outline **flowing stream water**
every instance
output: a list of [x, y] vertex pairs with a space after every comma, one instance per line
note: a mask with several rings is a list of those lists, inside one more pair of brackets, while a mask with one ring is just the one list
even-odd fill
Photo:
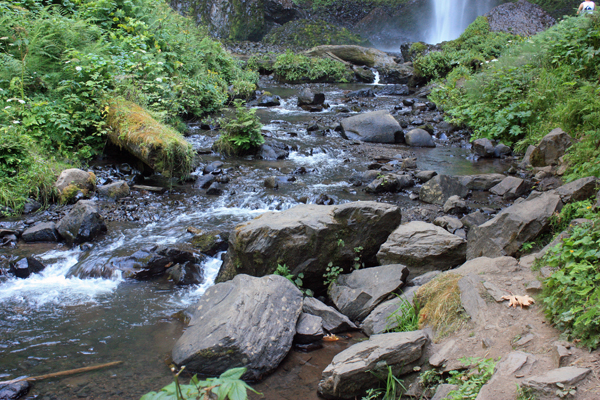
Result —
[[[208, 151], [218, 132], [200, 130], [191, 125], [193, 133], [188, 139], [201, 154], [203, 165], [220, 159], [231, 180], [222, 196], [210, 196], [191, 184], [176, 186], [163, 195], [151, 194], [134, 194], [141, 207], [153, 210], [151, 219], [134, 222], [110, 222], [108, 233], [90, 247], [69, 248], [59, 244], [20, 244], [17, 249], [0, 249], [0, 254], [16, 256], [34, 255], [47, 266], [43, 272], [26, 279], [12, 278], [0, 284], [0, 380], [39, 375], [118, 360], [125, 362], [121, 366], [96, 372], [37, 383], [27, 398], [52, 399], [137, 399], [149, 390], [156, 390], [172, 381], [168, 366], [170, 351], [185, 326], [175, 314], [193, 304], [213, 282], [221, 263], [219, 258], [207, 258], [203, 265], [206, 279], [202, 285], [177, 287], [161, 281], [147, 282], [127, 280], [117, 275], [110, 279], [81, 279], [68, 276], [69, 271], [81, 263], [104, 263], [112, 257], [128, 255], [147, 245], [187, 243], [192, 236], [185, 228], [192, 226], [208, 230], [228, 230], [267, 211], [284, 210], [305, 201], [312, 202], [324, 194], [337, 203], [360, 200], [379, 200], [397, 204], [406, 209], [420, 205], [418, 201], [410, 200], [407, 193], [379, 196], [370, 195], [347, 183], [351, 174], [365, 171], [372, 159], [356, 151], [357, 145], [344, 140], [336, 133], [309, 134], [305, 128], [316, 121], [339, 118], [339, 111], [352, 116], [344, 99], [344, 91], [375, 87], [371, 85], [322, 85], [331, 108], [319, 113], [309, 113], [296, 107], [298, 87], [272, 85], [263, 88], [282, 97], [282, 106], [257, 110], [269, 136], [294, 148], [286, 160], [224, 159]], [[289, 364], [259, 386], [267, 398], [316, 398], [316, 384], [314, 380], [333, 355], [351, 342], [331, 344], [314, 356], [294, 352], [283, 362]], [[419, 168], [450, 174], [469, 174], [501, 171], [508, 166], [499, 161], [474, 160], [466, 146], [449, 146], [441, 139], [437, 148], [412, 150], [400, 145], [381, 146], [389, 151], [412, 152], [417, 155]], [[356, 101], [362, 112], [377, 109], [393, 110], [403, 98], [396, 96]], [[266, 189], [262, 183], [267, 176], [278, 176], [279, 190]], [[20, 221], [3, 221], [0, 225], [8, 229]], [[307, 368], [313, 368], [311, 378], [303, 375]], [[288, 376], [294, 370], [293, 379]], [[305, 173], [296, 173], [301, 168]]]

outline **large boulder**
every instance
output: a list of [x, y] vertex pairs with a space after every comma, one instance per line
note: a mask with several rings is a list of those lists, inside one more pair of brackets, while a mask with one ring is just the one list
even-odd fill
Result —
[[405, 289], [401, 295], [380, 303], [364, 320], [360, 326], [361, 330], [368, 336], [383, 333], [389, 330], [392, 330], [398, 326], [397, 320], [392, 317], [392, 315], [396, 315], [401, 319], [403, 310], [402, 306], [406, 302], [413, 304], [414, 295], [419, 287], [415, 286], [412, 286]]
[[60, 240], [60, 236], [57, 230], [55, 222], [43, 222], [45, 223], [40, 223], [28, 228], [24, 231], [22, 235], [22, 239], [26, 242], [57, 242]]
[[289, 280], [281, 276], [273, 275], [257, 278], [246, 275], [238, 275], [231, 281], [217, 284], [209, 288], [197, 304], [189, 326], [176, 343], [172, 352], [173, 361], [178, 365], [185, 365], [187, 370], [211, 376], [217, 376], [230, 368], [239, 367], [247, 368], [244, 379], [257, 379], [276, 368], [290, 350], [303, 303], [302, 294]]
[[456, 195], [463, 198], [468, 194], [469, 190], [461, 182], [457, 177], [445, 175], [437, 175], [421, 186], [419, 193], [419, 199], [424, 202], [434, 204], [443, 205], [452, 196]]
[[79, 200], [67, 215], [61, 219], [57, 225], [57, 229], [60, 235], [69, 243], [80, 243], [92, 240], [101, 234], [107, 231], [107, 228], [103, 218], [99, 213], [95, 202], [88, 200]]
[[420, 128], [416, 128], [411, 130], [405, 134], [405, 140], [407, 145], [411, 147], [436, 147], [435, 143], [432, 138], [432, 136], [426, 131]]
[[365, 187], [365, 191], [368, 193], [398, 192], [405, 188], [414, 186], [414, 180], [410, 175], [404, 174], [403, 175], [390, 173], [385, 175], [380, 175], [374, 180]]
[[514, 255], [521, 247], [523, 243], [530, 241], [536, 237], [548, 227], [551, 215], [562, 208], [561, 197], [555, 194], [547, 193], [536, 198], [513, 205], [503, 210], [495, 217], [481, 225], [472, 227], [468, 234], [467, 260], [482, 256], [495, 257]]
[[506, 178], [506, 176], [502, 174], [494, 173], [489, 174], [467, 175], [457, 177], [462, 184], [471, 190], [488, 190], [496, 185]]
[[592, 176], [593, 177], [585, 177], [566, 184], [552, 191], [561, 197], [562, 202], [566, 204], [572, 202], [580, 201], [588, 199], [594, 196], [598, 183], [597, 178]]
[[98, 187], [97, 191], [99, 196], [112, 200], [116, 200], [120, 198], [128, 196], [130, 193], [130, 189], [128, 185], [125, 181], [122, 180], [105, 185]]
[[401, 143], [404, 139], [404, 135], [402, 129], [397, 121], [385, 110], [380, 110], [361, 114], [343, 119], [341, 122], [342, 131], [340, 133], [345, 139], [360, 140], [364, 142], [383, 143]]
[[405, 283], [409, 272], [406, 266], [398, 264], [392, 264], [383, 266], [368, 268], [357, 270], [349, 274], [340, 275], [337, 279], [331, 286], [328, 293], [334, 304], [341, 312], [352, 320], [362, 320], [382, 301], [388, 297], [391, 293], [400, 289]]
[[507, 2], [496, 7], [486, 14], [490, 29], [493, 32], [500, 31], [524, 37], [529, 37], [545, 30], [556, 23], [555, 19], [547, 13], [539, 6], [523, 0], [519, 0], [516, 2]]
[[467, 242], [462, 238], [432, 224], [419, 221], [415, 221], [399, 226], [381, 247], [376, 257], [382, 265], [391, 264], [403, 264], [408, 266], [412, 277], [434, 270], [447, 270], [464, 262], [466, 258]]
[[323, 45], [312, 48], [304, 53], [304, 54], [310, 57], [329, 57], [332, 55], [344, 61], [357, 65], [364, 65], [370, 67], [394, 66], [396, 64], [393, 58], [383, 51], [372, 48], [363, 47], [355, 45]]
[[331, 362], [322, 373], [322, 379], [319, 383], [318, 390], [323, 397], [330, 398], [353, 399], [362, 395], [366, 389], [376, 386], [379, 382], [378, 375], [387, 376], [389, 366], [395, 376], [412, 371], [413, 363], [421, 358], [425, 347], [429, 340], [428, 335], [423, 331], [414, 331], [412, 332], [389, 333], [372, 336], [369, 340], [358, 343], [336, 355]]
[[298, 95], [298, 100], [297, 104], [299, 107], [308, 106], [321, 105], [325, 102], [325, 97], [324, 93], [315, 93], [309, 88], [303, 88]]
[[392, 205], [369, 201], [328, 206], [311, 204], [297, 206], [282, 212], [268, 212], [248, 222], [237, 226], [230, 235], [227, 259], [222, 267], [218, 277], [219, 281], [230, 279], [237, 274], [243, 273], [255, 276], [262, 276], [274, 272], [278, 264], [286, 264], [295, 276], [303, 272], [305, 286], [317, 289], [323, 286], [323, 274], [329, 262], [341, 267], [353, 265], [356, 255], [354, 247], [362, 247], [361, 257], [366, 266], [376, 265], [376, 254], [380, 246], [400, 223], [401, 219], [400, 209]]
[[558, 164], [560, 156], [561, 158], [573, 142], [573, 140], [570, 135], [566, 133], [560, 128], [556, 128], [546, 135], [530, 154], [530, 162], [533, 167], [544, 167]]
[[89, 172], [74, 168], [62, 170], [54, 185], [59, 194], [60, 198], [62, 202], [69, 202], [75, 195], [79, 191], [86, 195], [87, 195], [95, 189], [96, 178], [94, 174]]
[[0, 400], [15, 400], [23, 398], [28, 392], [31, 386], [31, 384], [27, 381], [18, 381], [20, 382], [8, 383], [0, 383]]
[[27, 257], [22, 259], [11, 265], [9, 271], [17, 277], [20, 278], [25, 278], [29, 277], [33, 273], [38, 273], [45, 269], [45, 266], [41, 262], [36, 259], [32, 257]]
[[312, 315], [320, 317], [322, 320], [322, 326], [327, 332], [336, 333], [352, 330], [357, 328], [355, 324], [349, 320], [347, 316], [343, 315], [332, 307], [326, 305], [313, 297], [305, 297], [303, 304], [303, 312]]

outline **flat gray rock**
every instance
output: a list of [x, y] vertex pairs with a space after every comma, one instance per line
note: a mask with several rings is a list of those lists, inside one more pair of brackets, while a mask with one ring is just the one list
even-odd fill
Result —
[[342, 131], [341, 134], [345, 139], [354, 140], [359, 140], [364, 142], [383, 143], [400, 143], [404, 142], [404, 135], [402, 129], [396, 120], [388, 111], [380, 110], [361, 114], [344, 119], [341, 122]]
[[487, 309], [487, 305], [480, 295], [480, 291], [481, 281], [478, 275], [468, 274], [459, 280], [458, 284], [460, 291], [460, 295], [461, 303], [466, 312], [474, 322], [481, 324], [485, 319], [484, 315]]
[[435, 394], [432, 398], [431, 400], [443, 400], [450, 399], [450, 397], [448, 397], [449, 393], [460, 388], [456, 385], [446, 384], [440, 384], [437, 389]]
[[318, 316], [322, 318], [322, 326], [327, 332], [334, 333], [338, 333], [356, 329], [358, 327], [344, 315], [339, 312], [332, 307], [326, 305], [320, 301], [312, 297], [304, 297], [302, 312], [313, 315]]
[[382, 265], [389, 264], [403, 264], [409, 267], [411, 276], [417, 276], [430, 271], [437, 270], [443, 271], [459, 265], [465, 261], [466, 247], [466, 241], [461, 237], [454, 235], [435, 225], [419, 221], [415, 221], [402, 225], [392, 232], [377, 254], [377, 258]]
[[22, 239], [26, 242], [56, 242], [60, 241], [60, 236], [54, 222], [43, 222], [45, 223], [40, 223], [28, 228], [24, 231], [22, 235]]
[[516, 385], [518, 376], [523, 376], [523, 371], [529, 368], [533, 365], [535, 358], [530, 354], [519, 351], [513, 351], [507, 355], [503, 356], [499, 363], [495, 366], [494, 373], [491, 378], [481, 389], [475, 400], [498, 400], [498, 393], [502, 393], [507, 398], [514, 399], [516, 394]]
[[322, 318], [314, 315], [309, 314], [302, 312], [300, 316], [296, 325], [296, 334], [294, 337], [294, 342], [302, 344], [314, 343], [322, 339], [324, 335], [323, 327], [322, 326], [323, 322]]
[[328, 294], [335, 305], [341, 312], [353, 321], [362, 320], [382, 301], [388, 297], [391, 293], [397, 291], [406, 283], [406, 279], [409, 273], [408, 268], [400, 264], [392, 264], [382, 266], [362, 269], [351, 272], [353, 273], [340, 275], [330, 288]]
[[591, 370], [587, 368], [571, 367], [562, 367], [549, 371], [543, 375], [539, 375], [527, 378], [523, 380], [522, 385], [535, 391], [546, 393], [554, 393], [559, 387], [555, 385], [559, 383], [565, 386], [573, 387], [588, 376], [591, 372]]
[[560, 196], [563, 203], [567, 204], [567, 203], [585, 200], [593, 197], [596, 192], [597, 184], [597, 177], [590, 177], [582, 178], [566, 184], [554, 190], [554, 192]]
[[322, 379], [319, 383], [318, 390], [321, 395], [326, 398], [334, 398], [351, 399], [361, 396], [366, 389], [373, 387], [379, 383], [376, 374], [387, 376], [388, 366], [392, 367], [392, 372], [396, 375], [412, 371], [412, 363], [418, 360], [422, 356], [425, 346], [429, 341], [428, 335], [423, 331], [412, 331], [414, 332], [389, 333], [372, 336], [369, 340], [358, 343], [336, 355], [330, 365], [326, 367], [322, 374]]
[[176, 343], [172, 352], [173, 361], [179, 366], [185, 365], [188, 370], [211, 376], [217, 376], [230, 368], [247, 367], [244, 379], [257, 379], [276, 368], [290, 350], [295, 333], [297, 321], [302, 309], [303, 299], [302, 293], [286, 278], [276, 275], [270, 275], [260, 278], [243, 275], [237, 275], [233, 280], [215, 285], [209, 288], [196, 305], [189, 326]]
[[506, 176], [502, 174], [493, 173], [491, 174], [465, 175], [457, 177], [464, 186], [471, 190], [488, 190], [502, 181]]
[[437, 175], [421, 186], [419, 193], [419, 199], [424, 202], [432, 204], [444, 205], [445, 202], [452, 196], [456, 195], [463, 198], [467, 195], [469, 191], [465, 185], [463, 185], [457, 177], [445, 175]]
[[527, 186], [524, 180], [520, 178], [511, 176], [507, 176], [499, 183], [493, 187], [489, 189], [490, 192], [500, 196], [509, 197], [507, 198], [513, 199], [522, 195], [527, 191]]

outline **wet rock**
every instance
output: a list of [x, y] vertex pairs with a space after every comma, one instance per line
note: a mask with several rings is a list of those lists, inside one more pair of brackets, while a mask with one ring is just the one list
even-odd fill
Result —
[[417, 128], [411, 130], [405, 134], [405, 140], [407, 145], [411, 147], [436, 147], [435, 143], [433, 140], [431, 135], [426, 131], [422, 129]]
[[463, 223], [458, 218], [450, 216], [441, 216], [436, 218], [433, 222], [434, 225], [441, 227], [448, 231], [448, 232], [453, 233], [457, 230], [463, 228]]
[[406, 302], [413, 304], [414, 295], [419, 288], [415, 286], [412, 286], [403, 290], [402, 294], [399, 296], [383, 302], [373, 309], [361, 324], [360, 329], [368, 336], [383, 333], [389, 330], [392, 330], [398, 326], [398, 321], [394, 318], [389, 318], [393, 314], [402, 317], [402, 311], [401, 306]]
[[572, 137], [559, 128], [556, 128], [546, 135], [530, 154], [530, 161], [532, 166], [539, 167], [554, 165], [558, 164], [560, 156], [561, 158], [573, 142]]
[[454, 195], [456, 196], [452, 196], [444, 203], [443, 208], [444, 213], [451, 214], [462, 214], [467, 212], [468, 208], [466, 203], [461, 197]]
[[244, 379], [257, 379], [276, 368], [290, 350], [296, 329], [296, 324], [302, 309], [303, 300], [301, 291], [284, 277], [273, 275], [257, 278], [241, 274], [230, 281], [217, 284], [209, 288], [196, 305], [194, 314], [187, 329], [176, 343], [172, 352], [173, 361], [178, 365], [185, 365], [187, 370], [216, 377], [228, 369], [236, 367], [247, 367]]
[[297, 104], [299, 107], [317, 105], [322, 105], [325, 100], [325, 93], [316, 93], [312, 92], [309, 88], [304, 88], [298, 95], [298, 100]]
[[559, 383], [567, 387], [573, 387], [588, 376], [591, 372], [591, 370], [587, 368], [571, 367], [562, 367], [549, 371], [542, 375], [539, 375], [527, 378], [522, 381], [522, 386], [540, 392], [548, 394], [554, 394], [558, 388], [557, 383]]
[[473, 190], [488, 190], [498, 184], [506, 178], [506, 175], [493, 173], [491, 174], [465, 175], [457, 177], [462, 184], [468, 189]]
[[381, 143], [402, 143], [404, 140], [404, 135], [398, 122], [390, 115], [388, 111], [383, 110], [365, 113], [343, 119], [341, 122], [342, 130], [340, 133], [343, 138], [350, 140], [360, 140], [364, 142]]
[[452, 133], [458, 130], [458, 127], [446, 121], [441, 121], [437, 126], [438, 130], [445, 133]]
[[517, 198], [526, 193], [528, 186], [523, 179], [511, 176], [506, 176], [500, 183], [493, 187], [489, 189], [490, 192], [503, 197], [509, 200]]
[[247, 273], [254, 276], [262, 276], [273, 272], [278, 264], [293, 266], [292, 274], [304, 273], [304, 286], [318, 290], [322, 285], [323, 275], [329, 262], [335, 265], [352, 265], [356, 256], [353, 248], [363, 246], [362, 258], [367, 266], [376, 265], [375, 255], [380, 246], [401, 221], [400, 209], [392, 205], [368, 201], [362, 201], [330, 206], [321, 206], [313, 204], [300, 205], [281, 212], [268, 212], [250, 221], [237, 226], [231, 234], [227, 260], [219, 273], [218, 281], [230, 279], [238, 273]]
[[0, 383], [0, 400], [17, 400], [21, 398], [27, 394], [31, 386], [30, 382], [24, 381], [12, 383]]
[[88, 200], [79, 200], [67, 215], [61, 219], [57, 225], [57, 229], [60, 235], [69, 243], [81, 243], [92, 240], [101, 234], [106, 232], [107, 228], [103, 218], [99, 213], [95, 202]]
[[215, 256], [219, 252], [226, 251], [228, 247], [227, 236], [225, 233], [216, 232], [215, 230], [211, 232], [201, 232], [197, 234], [191, 239], [191, 243], [194, 248], [200, 252], [209, 256]]
[[364, 67], [353, 66], [353, 70], [358, 81], [360, 82], [369, 83], [373, 83], [375, 80], [375, 76], [374, 72], [370, 69], [366, 67], [362, 66]]
[[563, 203], [567, 204], [567, 203], [585, 200], [593, 197], [598, 183], [596, 177], [585, 177], [587, 178], [582, 178], [559, 187], [553, 192], [560, 196]]
[[38, 273], [45, 269], [44, 265], [33, 257], [27, 257], [23, 258], [10, 266], [10, 270], [9, 271], [19, 278], [25, 278], [29, 277], [32, 273]]
[[320, 317], [322, 320], [322, 326], [327, 332], [334, 333], [346, 332], [350, 330], [357, 329], [356, 325], [346, 316], [342, 314], [333, 308], [312, 297], [305, 297], [304, 299], [302, 311], [308, 314]]
[[221, 168], [223, 167], [224, 163], [220, 161], [214, 161], [204, 167], [203, 172], [205, 174], [212, 174], [216, 175], [220, 173], [221, 173]]
[[223, 184], [222, 184], [218, 182], [212, 182], [206, 192], [207, 195], [210, 195], [219, 196], [223, 194], [224, 188]]
[[436, 171], [421, 171], [415, 174], [415, 178], [421, 182], [422, 183], [424, 183], [428, 181], [438, 174], [437, 173]]
[[[380, 74], [380, 78], [382, 83], [391, 84], [408, 84], [414, 76], [414, 70], [411, 63], [405, 63], [403, 64], [399, 64], [387, 65], [380, 67], [376, 68]], [[424, 97], [428, 94], [423, 95], [423, 90], [422, 92], [415, 94], [420, 97]]]
[[180, 264], [178, 263], [173, 266], [168, 268], [165, 272], [169, 280], [176, 284], [180, 286], [196, 284], [202, 284], [204, 281], [204, 276], [202, 268], [198, 264], [192, 263], [186, 263]]
[[335, 305], [341, 312], [352, 320], [362, 320], [382, 301], [392, 293], [400, 289], [405, 283], [409, 272], [406, 266], [398, 264], [393, 264], [378, 267], [366, 268], [354, 271], [352, 273], [340, 275], [337, 279], [331, 286], [328, 292], [329, 296]]
[[429, 339], [425, 331], [412, 331], [414, 332], [390, 333], [371, 336], [369, 340], [356, 344], [336, 355], [329, 366], [323, 371], [321, 380], [318, 387], [319, 394], [326, 398], [334, 398], [351, 399], [361, 396], [365, 390], [378, 384], [378, 379], [376, 375], [387, 376], [389, 366], [395, 376], [411, 370], [413, 362], [419, 360]]
[[352, 91], [346, 94], [345, 97], [348, 98], [374, 98], [375, 94], [372, 89], [359, 89], [361, 90]]
[[212, 183], [216, 180], [216, 176], [210, 173], [205, 175], [199, 176], [194, 184], [194, 187], [197, 188], [208, 189]]
[[261, 107], [268, 107], [279, 106], [281, 103], [281, 99], [279, 96], [275, 95], [263, 95], [258, 98], [258, 101], [257, 105]]
[[461, 218], [461, 223], [462, 221], [463, 225], [469, 229], [473, 227], [474, 226], [478, 226], [487, 222], [490, 218], [481, 212], [481, 211], [478, 210], [474, 212], [469, 214], [468, 214]]
[[87, 195], [94, 190], [96, 178], [94, 174], [79, 169], [73, 168], [69, 169], [63, 170], [57, 179], [55, 186], [63, 202], [68, 202], [73, 198], [77, 192], [81, 192], [85, 195]]
[[494, 157], [498, 158], [502, 158], [510, 155], [512, 152], [511, 148], [501, 143], [500, 143], [495, 146], [494, 151]]
[[390, 85], [386, 85], [378, 89], [377, 92], [378, 95], [393, 96], [405, 96], [409, 95], [409, 90], [408, 85], [402, 84], [392, 84]]
[[278, 183], [276, 177], [272, 176], [270, 177], [265, 178], [264, 182], [264, 186], [269, 189], [274, 189], [278, 188]]
[[28, 228], [24, 231], [22, 235], [22, 239], [26, 242], [56, 242], [60, 241], [60, 236], [54, 222], [43, 222], [45, 223], [40, 223]]
[[130, 193], [130, 189], [128, 185], [125, 181], [121, 180], [113, 183], [101, 186], [97, 188], [98, 195], [102, 197], [114, 200], [124, 197], [128, 196]]
[[268, 140], [261, 145], [257, 155], [258, 159], [271, 160], [280, 160], [284, 159], [288, 157], [290, 152], [290, 148], [285, 144], [281, 142], [274, 140]]
[[402, 225], [392, 232], [377, 254], [377, 258], [382, 265], [391, 264], [403, 264], [409, 267], [411, 276], [416, 276], [434, 270], [447, 270], [464, 262], [468, 243], [463, 239], [446, 231], [446, 230], [435, 225], [419, 221], [414, 221]]
[[30, 214], [35, 212], [39, 210], [42, 206], [42, 204], [37, 201], [33, 199], [27, 199], [29, 200], [25, 203], [23, 213], [26, 214]]
[[490, 139], [484, 138], [476, 139], [472, 144], [472, 151], [480, 157], [486, 158], [490, 158], [494, 157], [494, 145]]
[[452, 196], [456, 195], [463, 198], [468, 195], [468, 189], [461, 183], [459, 179], [453, 176], [443, 175], [437, 175], [421, 186], [419, 193], [419, 197], [421, 201], [428, 203], [442, 205]]
[[321, 317], [302, 312], [296, 325], [296, 333], [294, 337], [294, 343], [306, 344], [313, 343], [321, 340], [324, 335], [323, 326], [322, 328], [323, 321]]
[[382, 177], [380, 173], [377, 178], [367, 185], [365, 189], [366, 193], [380, 193], [389, 192], [394, 193], [399, 191], [405, 188], [414, 186], [414, 180], [408, 175], [391, 174], [387, 174]]
[[475, 226], [470, 229], [468, 236], [467, 260], [482, 256], [495, 257], [515, 254], [525, 242], [531, 241], [547, 228], [552, 214], [562, 208], [562, 201], [558, 195], [547, 193], [534, 199], [521, 202], [503, 210], [494, 218], [479, 226]]

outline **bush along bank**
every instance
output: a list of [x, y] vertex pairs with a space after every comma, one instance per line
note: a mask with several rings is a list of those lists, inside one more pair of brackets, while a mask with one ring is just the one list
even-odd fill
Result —
[[147, 109], [160, 123], [181, 126], [181, 119], [218, 111], [230, 97], [247, 95], [255, 89], [257, 73], [245, 70], [216, 42], [208, 38], [206, 31], [175, 12], [162, 0], [82, 0], [56, 5], [44, 0], [0, 1], [0, 135], [13, 140], [3, 142], [0, 152], [0, 203], [18, 212], [29, 195], [47, 203], [53, 193], [48, 184], [61, 168], [60, 159], [79, 164], [101, 152], [107, 138], [106, 114], [109, 100], [120, 96]]
[[600, 85], [597, 79], [599, 68], [595, 57], [600, 51], [600, 19], [596, 14], [579, 18], [569, 17], [546, 31], [523, 41], [506, 40], [505, 47], [496, 61], [484, 64], [482, 71], [476, 72], [464, 66], [455, 67], [433, 91], [430, 98], [450, 116], [452, 122], [470, 127], [474, 131], [473, 139], [487, 138], [501, 141], [506, 144], [516, 144], [516, 148], [522, 150], [528, 145], [537, 143], [543, 135], [556, 127], [560, 127], [578, 139], [566, 156], [569, 166], [566, 177], [569, 181], [589, 175], [600, 176], [600, 128], [599, 121], [600, 103], [598, 96]]

